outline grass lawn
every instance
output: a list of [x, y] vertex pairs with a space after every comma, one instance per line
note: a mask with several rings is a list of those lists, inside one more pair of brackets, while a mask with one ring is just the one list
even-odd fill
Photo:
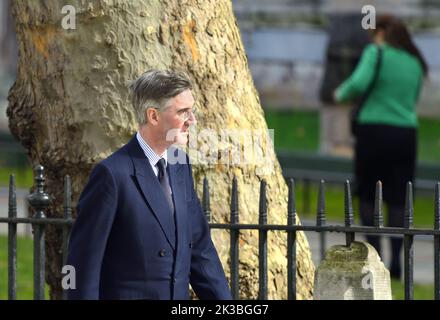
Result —
[[[417, 300], [434, 300], [434, 285], [432, 284], [419, 284], [415, 283], [414, 286], [414, 299]], [[394, 280], [392, 280], [391, 284], [392, 290], [392, 294], [393, 300], [404, 300], [404, 283], [400, 281]]]
[[[275, 130], [275, 148], [284, 150], [317, 152], [319, 145], [319, 114], [315, 111], [269, 111], [265, 110], [265, 115], [268, 127]], [[440, 120], [424, 119], [420, 119], [419, 138], [419, 160], [424, 161], [428, 161], [440, 163], [440, 125]], [[434, 219], [434, 187], [431, 195], [423, 195], [416, 193], [414, 217], [415, 226], [420, 227], [432, 227]], [[338, 186], [332, 185], [326, 185], [326, 212], [328, 220], [343, 221], [344, 215], [344, 211], [343, 184]], [[302, 184], [298, 184], [296, 189], [297, 193], [297, 209], [300, 215], [309, 218], [314, 218], [316, 214], [318, 188], [317, 184], [313, 184], [310, 194], [310, 208], [305, 213], [304, 209]], [[357, 212], [357, 204], [355, 200], [354, 206], [355, 216]]]
[[440, 120], [424, 118], [420, 120], [420, 125], [418, 135], [419, 146], [418, 151], [420, 160], [434, 162], [440, 165]]
[[[17, 276], [16, 274], [17, 282], [17, 299], [22, 300], [33, 300], [33, 242], [31, 238], [25, 237], [18, 237], [17, 242]], [[8, 269], [7, 267], [8, 257], [7, 236], [2, 235], [0, 238], [0, 300], [4, 300], [8, 298]], [[46, 299], [48, 296], [48, 288], [46, 288]]]
[[317, 151], [319, 147], [319, 120], [318, 113], [314, 112], [305, 112], [301, 111], [289, 112], [285, 111], [279, 112], [265, 110], [265, 117], [269, 129], [274, 129], [274, 134], [275, 148], [296, 151]]
[[9, 186], [9, 180], [10, 174], [15, 174], [15, 179], [16, 187], [19, 188], [29, 189], [33, 184], [33, 173], [31, 167], [24, 168], [4, 167], [0, 169], [0, 188], [7, 187]]
[[[319, 147], [319, 113], [315, 111], [276, 111], [265, 110], [265, 117], [269, 128], [275, 130], [275, 148], [297, 151], [317, 151]], [[421, 118], [418, 134], [418, 155], [420, 161], [426, 161], [440, 163], [440, 119], [435, 119]]]
[[[325, 211], [327, 220], [342, 223], [344, 220], [344, 191], [342, 183], [341, 185], [326, 185], [325, 190], [326, 209]], [[434, 189], [432, 192], [432, 196], [420, 195], [416, 196], [414, 203], [414, 226], [421, 228], [432, 228], [434, 221]], [[315, 219], [317, 211], [318, 195], [318, 183], [311, 185], [310, 192], [310, 207], [308, 211], [304, 210], [303, 186], [300, 184], [296, 184], [296, 205], [299, 216], [309, 219]], [[354, 199], [353, 208], [355, 216], [355, 223], [359, 224], [358, 204], [355, 197]], [[384, 209], [384, 222], [386, 222], [386, 206]]]

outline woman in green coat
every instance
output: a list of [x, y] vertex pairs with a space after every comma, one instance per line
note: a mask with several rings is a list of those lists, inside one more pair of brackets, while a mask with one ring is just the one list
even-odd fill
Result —
[[[335, 92], [335, 100], [342, 103], [363, 97], [362, 106], [356, 117], [355, 150], [355, 176], [360, 204], [360, 215], [363, 225], [373, 226], [374, 199], [376, 182], [380, 180], [383, 185], [383, 199], [388, 208], [388, 226], [403, 228], [406, 186], [407, 181], [414, 182], [417, 145], [417, 132], [418, 122], [415, 108], [423, 81], [428, 72], [428, 67], [422, 55], [413, 42], [405, 25], [397, 18], [388, 15], [377, 18], [376, 28], [371, 33], [374, 43], [366, 47], [358, 65], [350, 77], [339, 86]], [[391, 259], [390, 272], [392, 277], [400, 279], [401, 273], [400, 256], [402, 245], [402, 238], [391, 238]], [[367, 236], [367, 240], [381, 254], [380, 238], [376, 236]]]

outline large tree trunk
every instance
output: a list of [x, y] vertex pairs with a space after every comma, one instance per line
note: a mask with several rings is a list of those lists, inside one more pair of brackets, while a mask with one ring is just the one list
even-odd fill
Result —
[[[61, 26], [63, 1], [56, 0], [38, 1], [16, 0], [12, 6], [19, 41], [19, 63], [17, 80], [10, 91], [8, 113], [11, 129], [28, 151], [33, 165], [42, 164], [46, 169], [48, 190], [55, 200], [48, 213], [50, 217], [62, 216], [62, 181], [65, 174], [71, 175], [73, 184], [73, 203], [75, 204], [93, 166], [127, 141], [137, 128], [125, 83], [151, 67], [183, 69], [189, 73], [195, 84], [196, 106], [199, 110], [198, 128], [209, 128], [219, 132], [223, 129], [267, 129], [260, 102], [251, 77], [230, 0], [170, 0], [166, 1], [150, 0], [121, 0], [69, 1], [77, 10], [76, 30], [64, 30]], [[200, 197], [202, 177], [207, 175], [211, 188], [212, 217], [214, 222], [229, 221], [230, 188], [233, 176], [237, 176], [239, 189], [240, 223], [258, 223], [258, 205], [259, 183], [263, 177], [268, 182], [268, 223], [285, 224], [287, 219], [287, 188], [272, 146], [267, 157], [274, 162], [274, 171], [269, 175], [262, 175], [254, 165], [222, 165], [210, 166], [194, 165], [194, 175]], [[269, 298], [284, 299], [287, 295], [286, 234], [271, 231], [268, 244]], [[258, 233], [249, 231], [241, 233], [240, 250], [240, 298], [256, 298], [258, 286]], [[47, 280], [51, 289], [51, 298], [60, 298], [61, 269], [60, 232], [51, 228], [47, 235]], [[298, 237], [298, 298], [308, 299], [312, 297], [314, 268], [306, 238], [301, 232]], [[228, 276], [228, 235], [226, 231], [213, 230], [213, 237]]]

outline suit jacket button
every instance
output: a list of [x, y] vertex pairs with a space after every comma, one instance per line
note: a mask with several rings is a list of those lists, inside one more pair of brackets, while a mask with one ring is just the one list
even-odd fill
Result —
[[159, 255], [160, 257], [164, 257], [166, 255], [166, 251], [167, 250], [164, 249], [160, 250]]
[[193, 242], [190, 242], [189, 244], [189, 248], [192, 248], [193, 246]]

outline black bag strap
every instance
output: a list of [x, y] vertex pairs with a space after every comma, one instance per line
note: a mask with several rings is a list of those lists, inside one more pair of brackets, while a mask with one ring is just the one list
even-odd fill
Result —
[[383, 50], [381, 46], [376, 46], [378, 50], [376, 63], [372, 81], [370, 83], [367, 89], [364, 93], [360, 99], [358, 104], [355, 107], [353, 111], [352, 117], [352, 121], [356, 121], [358, 116], [360, 113], [363, 106], [374, 88], [378, 78], [380, 69], [382, 62], [382, 57], [383, 53], [382, 50]]

